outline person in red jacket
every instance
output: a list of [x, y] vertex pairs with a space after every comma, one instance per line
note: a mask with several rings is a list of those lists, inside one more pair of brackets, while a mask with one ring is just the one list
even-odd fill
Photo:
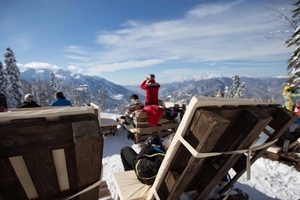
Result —
[[150, 74], [142, 83], [140, 87], [145, 90], [146, 90], [146, 94], [145, 105], [158, 105], [158, 94], [160, 86], [155, 80], [155, 76], [154, 74]]

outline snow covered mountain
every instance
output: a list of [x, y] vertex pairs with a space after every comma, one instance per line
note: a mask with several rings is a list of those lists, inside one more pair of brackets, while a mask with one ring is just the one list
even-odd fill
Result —
[[[232, 86], [232, 78], [226, 77], [214, 77], [216, 78], [204, 79], [196, 79], [173, 84], [164, 84], [160, 91], [160, 95], [162, 99], [168, 98], [172, 101], [180, 101], [184, 102], [187, 96], [191, 96], [195, 94], [206, 95], [211, 96], [216, 94], [217, 87], [219, 87], [223, 93], [226, 86]], [[240, 82], [244, 82], [246, 87], [246, 92], [245, 97], [250, 98], [272, 100], [278, 103], [283, 103], [282, 92], [283, 88], [286, 83], [286, 78], [260, 78], [240, 77]]]
[[[117, 109], [121, 109], [129, 103], [129, 97], [134, 93], [122, 86], [113, 83], [103, 78], [98, 77], [94, 76], [89, 76], [81, 74], [75, 74], [69, 71], [60, 69], [54, 72], [59, 90], [63, 92], [67, 98], [71, 100], [74, 105], [76, 98], [80, 97], [80, 104], [92, 102], [99, 104], [103, 104], [103, 108], [106, 110], [110, 108], [114, 110]], [[41, 84], [44, 89], [49, 93], [50, 91], [50, 75], [52, 71], [48, 69], [35, 69], [29, 68], [21, 73], [21, 80], [25, 86], [26, 93], [34, 93], [34, 86]], [[47, 96], [53, 96], [53, 94], [50, 94]]]
[[[129, 105], [129, 98], [133, 93], [137, 93], [143, 102], [144, 96], [144, 92], [139, 87], [139, 85], [131, 86], [121, 86], [99, 77], [80, 74], [75, 74], [66, 70], [58, 69], [55, 73], [58, 89], [64, 92], [69, 99], [74, 102], [77, 99], [73, 96], [80, 96], [81, 100], [81, 104], [92, 102], [102, 105], [105, 111], [123, 112], [125, 107]], [[191, 80], [174, 83], [162, 83], [159, 94], [161, 99], [169, 101], [181, 102], [188, 103], [193, 95], [215, 95], [218, 86], [224, 92], [224, 87], [232, 85], [232, 79], [228, 77], [222, 77], [211, 73], [211, 76], [202, 76], [200, 75]], [[265, 99], [272, 100], [278, 103], [283, 103], [282, 90], [286, 82], [286, 78], [258, 78], [240, 77], [240, 82], [245, 82], [246, 88], [246, 97], [248, 98]], [[33, 93], [32, 85], [36, 85], [39, 83], [43, 83], [45, 88], [49, 91], [50, 85], [50, 75], [52, 71], [47, 69], [33, 69], [29, 68], [21, 73], [21, 80], [26, 87], [26, 92]]]

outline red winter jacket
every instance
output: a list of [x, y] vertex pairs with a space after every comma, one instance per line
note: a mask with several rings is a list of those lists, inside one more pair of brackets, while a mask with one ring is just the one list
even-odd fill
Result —
[[164, 112], [164, 109], [160, 107], [157, 105], [149, 105], [145, 107], [144, 106], [143, 111], [145, 111], [147, 115], [148, 123], [151, 126], [156, 126], [160, 120], [160, 119]]
[[141, 85], [140, 88], [146, 90], [146, 95], [145, 104], [147, 105], [158, 104], [158, 93], [160, 86], [159, 84], [154, 81], [156, 80], [144, 80]]

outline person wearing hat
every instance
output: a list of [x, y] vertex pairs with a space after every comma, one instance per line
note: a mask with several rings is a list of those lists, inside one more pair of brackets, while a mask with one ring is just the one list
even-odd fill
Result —
[[288, 86], [285, 86], [283, 90], [282, 95], [285, 101], [283, 105], [283, 107], [287, 109], [288, 110], [293, 111], [294, 103], [294, 99], [295, 97], [299, 98], [300, 94], [295, 94], [294, 92], [294, 88], [290, 87], [292, 86], [286, 85]]
[[152, 185], [155, 179], [157, 173], [162, 162], [166, 152], [162, 144], [160, 137], [156, 135], [151, 135], [145, 142], [143, 147], [138, 155], [135, 150], [128, 146], [122, 148], [120, 154], [123, 165], [125, 171], [134, 170], [138, 178], [141, 182], [145, 184]]
[[24, 97], [24, 101], [22, 105], [21, 105], [16, 108], [28, 108], [35, 107], [39, 107], [41, 106], [37, 104], [33, 95], [31, 94], [26, 94]]
[[143, 109], [144, 105], [139, 99], [138, 95], [134, 94], [130, 96], [130, 101], [131, 101], [130, 105], [127, 109], [125, 113], [125, 120], [126, 124], [127, 124], [131, 125], [135, 127], [135, 125], [133, 121], [133, 119], [135, 115], [134, 111]]
[[150, 74], [142, 83], [140, 87], [142, 87], [140, 88], [146, 91], [146, 93], [145, 106], [150, 105], [158, 105], [158, 94], [160, 86], [155, 80], [155, 76], [154, 74]]

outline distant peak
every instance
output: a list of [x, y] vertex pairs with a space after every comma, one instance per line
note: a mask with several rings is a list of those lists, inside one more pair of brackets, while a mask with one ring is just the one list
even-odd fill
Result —
[[216, 78], [221, 78], [222, 76], [218, 74], [211, 73], [208, 73], [204, 74], [196, 75], [192, 78], [196, 81], [209, 79]]

